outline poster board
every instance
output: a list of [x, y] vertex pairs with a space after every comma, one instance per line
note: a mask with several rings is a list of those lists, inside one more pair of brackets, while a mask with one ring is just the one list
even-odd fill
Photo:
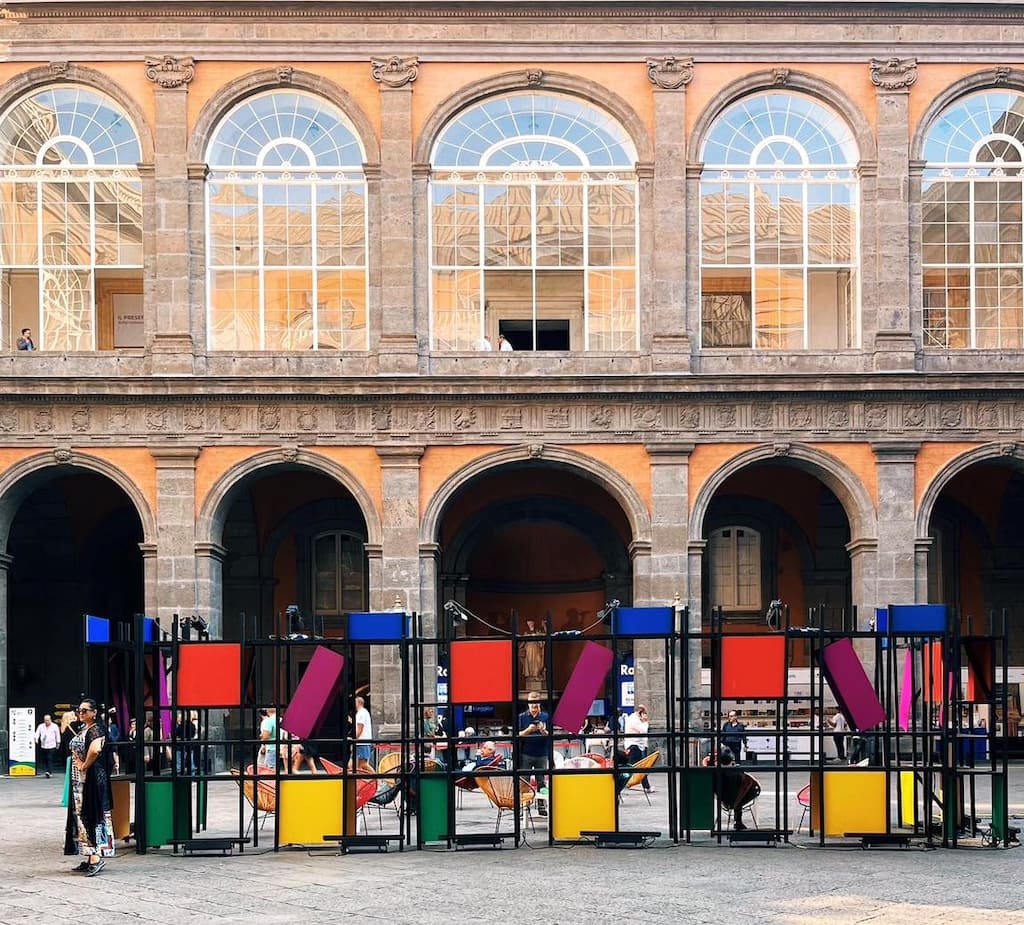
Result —
[[35, 750], [35, 709], [31, 707], [11, 707], [8, 712], [9, 746], [9, 776], [36, 776]]

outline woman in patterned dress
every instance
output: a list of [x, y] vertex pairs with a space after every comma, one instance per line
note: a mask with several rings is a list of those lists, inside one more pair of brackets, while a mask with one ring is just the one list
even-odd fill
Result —
[[74, 869], [93, 877], [106, 865], [99, 852], [99, 846], [106, 843], [106, 833], [112, 805], [110, 778], [112, 767], [111, 751], [107, 744], [107, 729], [98, 718], [96, 701], [85, 697], [81, 702], [78, 711], [82, 727], [71, 740], [71, 792], [69, 802], [69, 813], [75, 829], [78, 853], [86, 858]]

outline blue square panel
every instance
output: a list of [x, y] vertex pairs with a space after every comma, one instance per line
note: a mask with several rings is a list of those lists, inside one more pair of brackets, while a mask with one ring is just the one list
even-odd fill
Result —
[[353, 641], [376, 642], [398, 641], [405, 638], [408, 616], [403, 612], [387, 611], [389, 612], [351, 612], [348, 617], [348, 639]]

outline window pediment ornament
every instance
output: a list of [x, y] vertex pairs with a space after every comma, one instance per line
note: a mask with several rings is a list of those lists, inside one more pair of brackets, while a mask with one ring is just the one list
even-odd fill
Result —
[[403, 57], [395, 55], [381, 58], [371, 58], [371, 75], [374, 80], [386, 87], [394, 89], [405, 87], [417, 79], [419, 60], [417, 56]]
[[692, 57], [684, 58], [672, 56], [657, 58], [648, 58], [646, 62], [648, 78], [653, 85], [666, 90], [675, 90], [682, 89], [693, 80], [694, 66]]
[[69, 61], [50, 61], [49, 68], [54, 79], [63, 80], [68, 78], [70, 66]]
[[193, 80], [195, 73], [194, 59], [190, 56], [179, 58], [169, 55], [154, 57], [146, 56], [146, 77], [164, 89], [174, 89], [185, 86]]
[[917, 58], [904, 58], [892, 57], [887, 59], [872, 58], [870, 62], [870, 79], [875, 86], [884, 91], [898, 91], [907, 89], [917, 81]]

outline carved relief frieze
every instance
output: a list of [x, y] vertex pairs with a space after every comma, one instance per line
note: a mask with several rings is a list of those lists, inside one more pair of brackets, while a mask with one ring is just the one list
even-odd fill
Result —
[[975, 422], [977, 427], [985, 429], [990, 429], [999, 427], [999, 420], [998, 405], [991, 403], [979, 403], [976, 409]]
[[927, 419], [927, 405], [922, 402], [917, 402], [908, 404], [903, 406], [902, 423], [903, 428], [916, 429], [924, 426]]
[[865, 413], [865, 421], [867, 429], [876, 431], [880, 431], [889, 429], [889, 407], [886, 405], [874, 404], [867, 406]]
[[542, 417], [542, 426], [544, 430], [564, 431], [569, 429], [571, 417], [571, 409], [564, 406], [549, 407], [544, 410]]
[[309, 432], [316, 430], [318, 423], [318, 416], [316, 407], [307, 407], [299, 409], [296, 418], [296, 424], [298, 429], [302, 431]]
[[419, 59], [415, 56], [403, 57], [395, 55], [389, 57], [371, 58], [371, 75], [373, 79], [384, 87], [395, 89], [404, 87], [414, 82], [418, 76]]
[[220, 422], [223, 429], [229, 432], [237, 432], [243, 427], [244, 412], [242, 408], [236, 405], [226, 405], [220, 409]]
[[519, 407], [501, 408], [499, 414], [499, 427], [503, 430], [521, 430], [523, 427], [523, 410]]
[[716, 426], [720, 429], [732, 429], [736, 427], [737, 423], [737, 410], [736, 405], [720, 405], [715, 408], [715, 416]]
[[679, 415], [679, 424], [681, 429], [686, 430], [696, 430], [700, 426], [701, 414], [700, 408], [696, 405], [691, 404], [682, 408]]
[[870, 78], [872, 83], [882, 91], [899, 91], [906, 90], [917, 81], [917, 60], [913, 58], [890, 57], [886, 59], [870, 59]]
[[614, 409], [610, 406], [604, 405], [592, 409], [590, 413], [590, 422], [592, 427], [602, 430], [606, 430], [610, 428], [614, 419]]
[[259, 405], [257, 417], [259, 431], [274, 431], [278, 429], [280, 425], [280, 407], [275, 405]]
[[849, 407], [844, 405], [830, 405], [827, 414], [827, 425], [830, 430], [840, 430], [849, 428], [851, 421], [851, 411]]
[[334, 418], [336, 430], [340, 433], [353, 433], [356, 429], [356, 416], [355, 409], [348, 407], [335, 408], [334, 414]]
[[156, 406], [147, 409], [145, 414], [146, 426], [151, 431], [165, 431], [168, 427], [168, 410], [166, 407]]
[[92, 417], [89, 407], [81, 407], [72, 410], [70, 421], [72, 430], [77, 433], [87, 433], [90, 429]]
[[957, 428], [962, 425], [963, 417], [963, 406], [951, 403], [943, 403], [939, 409], [939, 424], [943, 429]]
[[147, 78], [163, 89], [176, 89], [187, 85], [193, 80], [195, 73], [194, 59], [190, 56], [178, 58], [171, 55], [147, 57], [145, 61]]
[[11, 433], [20, 430], [19, 412], [13, 408], [5, 408], [0, 411], [0, 432], [7, 433]]
[[768, 429], [773, 426], [774, 418], [773, 405], [766, 402], [758, 402], [753, 404], [751, 411], [751, 425], [756, 429]]
[[667, 90], [677, 90], [685, 87], [693, 80], [693, 59], [670, 56], [658, 58], [648, 58], [646, 62], [648, 79], [654, 86]]
[[472, 430], [476, 427], [478, 416], [475, 408], [458, 408], [454, 410], [452, 417], [452, 426], [455, 431], [464, 432]]
[[206, 430], [206, 419], [205, 410], [202, 406], [196, 405], [189, 405], [185, 407], [183, 414], [183, 425], [185, 430], [191, 432], [196, 432]]
[[383, 432], [390, 431], [392, 424], [392, 412], [391, 408], [381, 407], [377, 407], [373, 409], [371, 416], [373, 430]]
[[33, 430], [37, 433], [51, 433], [54, 429], [54, 414], [52, 408], [39, 408], [34, 411], [32, 420]]
[[799, 402], [789, 406], [788, 411], [788, 428], [798, 430], [811, 428], [814, 420], [813, 406], [806, 403]]

